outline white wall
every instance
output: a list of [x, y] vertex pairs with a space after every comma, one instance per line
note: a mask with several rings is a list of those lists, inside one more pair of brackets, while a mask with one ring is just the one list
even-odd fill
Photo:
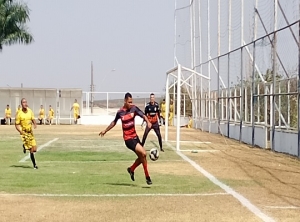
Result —
[[[289, 154], [293, 155], [298, 156], [298, 133], [293, 131], [281, 130], [275, 130], [274, 143], [275, 147], [274, 148], [275, 151]], [[270, 138], [272, 138], [272, 132], [270, 132]]]
[[[213, 121], [212, 120], [210, 124], [209, 121], [205, 120], [201, 121], [202, 120], [197, 120], [195, 121], [194, 122], [194, 127], [201, 130], [213, 133], [218, 133], [220, 130], [220, 134], [221, 134], [227, 137], [228, 135], [228, 125], [225, 121], [220, 123], [220, 127], [218, 127], [218, 121]], [[255, 126], [254, 129], [254, 145], [258, 146], [262, 148], [267, 148], [267, 128], [263, 126]], [[250, 125], [243, 125], [242, 128], [242, 136], [241, 141], [245, 143], [253, 145], [252, 144], [252, 126]], [[236, 139], [234, 140], [239, 140], [240, 136], [240, 126], [241, 125], [232, 123], [233, 124], [229, 124], [229, 138]]]

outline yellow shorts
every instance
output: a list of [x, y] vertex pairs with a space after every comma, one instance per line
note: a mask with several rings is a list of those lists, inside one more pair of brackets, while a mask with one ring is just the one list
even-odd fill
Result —
[[78, 113], [74, 113], [74, 115], [73, 113], [74, 119], [78, 119], [79, 114]]
[[44, 115], [41, 115], [37, 118], [40, 119], [44, 119]]
[[26, 133], [26, 131], [22, 136], [21, 134], [21, 138], [23, 142], [25, 149], [30, 150], [28, 149], [32, 149], [31, 148], [36, 146], [36, 142], [34, 137], [33, 132]]

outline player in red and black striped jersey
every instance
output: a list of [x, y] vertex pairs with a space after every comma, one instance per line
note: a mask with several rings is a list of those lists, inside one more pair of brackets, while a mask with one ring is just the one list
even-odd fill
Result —
[[158, 138], [160, 149], [163, 153], [164, 151], [162, 147], [162, 139], [160, 131], [159, 123], [160, 111], [159, 105], [156, 101], [155, 103], [155, 96], [152, 92], [150, 95], [150, 102], [148, 103], [147, 104], [145, 108], [145, 114], [151, 123], [153, 125], [150, 127], [146, 126], [146, 129], [145, 129], [142, 141], [142, 146], [144, 146], [147, 136], [151, 130], [152, 129], [154, 130]]
[[150, 185], [152, 184], [148, 171], [147, 165], [147, 161], [146, 157], [147, 155], [146, 151], [141, 144], [141, 143], [135, 129], [135, 122], [134, 120], [137, 115], [144, 119], [147, 123], [147, 127], [151, 128], [152, 125], [146, 116], [139, 108], [132, 104], [133, 100], [132, 99], [132, 95], [126, 92], [124, 100], [124, 105], [117, 113], [115, 118], [107, 128], [99, 133], [100, 136], [104, 136], [108, 131], [114, 127], [120, 118], [122, 122], [123, 136], [126, 147], [135, 152], [138, 157], [135, 161], [132, 166], [127, 168], [127, 170], [130, 175], [132, 180], [134, 181], [134, 170], [142, 163], [144, 170], [145, 175], [147, 184]]

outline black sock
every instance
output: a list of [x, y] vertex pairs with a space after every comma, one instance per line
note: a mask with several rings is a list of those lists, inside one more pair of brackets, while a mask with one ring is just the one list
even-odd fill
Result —
[[34, 167], [35, 165], [36, 167], [35, 156], [34, 158], [34, 153], [30, 153], [30, 157]]

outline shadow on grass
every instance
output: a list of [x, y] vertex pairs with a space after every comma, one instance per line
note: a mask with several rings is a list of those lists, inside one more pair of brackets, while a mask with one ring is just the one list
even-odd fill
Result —
[[133, 187], [137, 187], [137, 185], [136, 184], [122, 183], [103, 183], [107, 185], [120, 186], [124, 186]]
[[[107, 185], [120, 186], [135, 187], [139, 187], [139, 186], [135, 184], [123, 183], [104, 183]], [[140, 188], [152, 188], [149, 186], [143, 186]]]
[[12, 165], [9, 167], [22, 168], [33, 168], [31, 166], [21, 165]]

